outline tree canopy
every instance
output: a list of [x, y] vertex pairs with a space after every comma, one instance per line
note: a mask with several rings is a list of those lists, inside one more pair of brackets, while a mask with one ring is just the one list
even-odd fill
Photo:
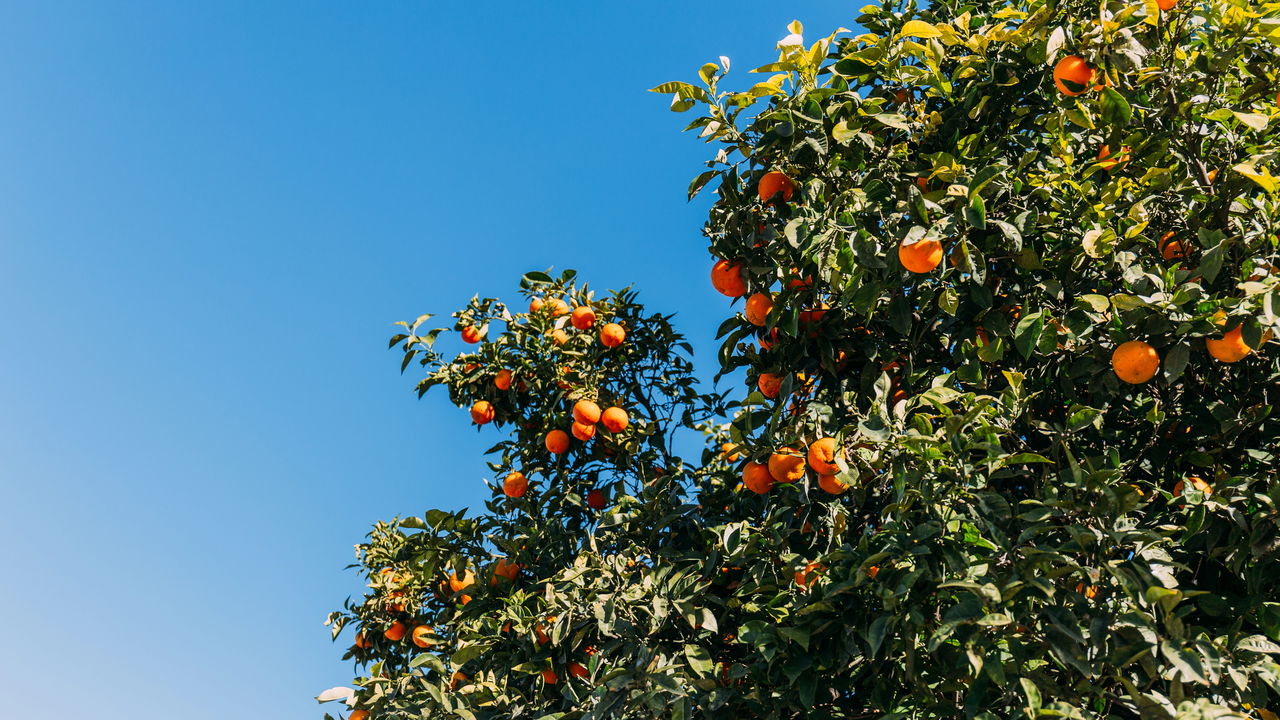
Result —
[[[435, 510], [377, 525], [357, 554], [370, 591], [330, 617], [335, 635], [352, 626], [350, 655], [362, 669], [351, 718], [584, 718], [1273, 718], [1280, 701], [1280, 560], [1276, 332], [1280, 252], [1276, 225], [1280, 2], [898, 2], [865, 6], [853, 24], [814, 41], [794, 22], [758, 81], [728, 89], [729, 60], [703, 65], [696, 81], [658, 85], [716, 153], [688, 190], [715, 192], [706, 227], [712, 284], [739, 309], [720, 326], [719, 376], [747, 382], [722, 394], [696, 384], [690, 349], [665, 316], [646, 313], [631, 290], [596, 296], [572, 274], [528, 273], [520, 283], [529, 310], [478, 297], [439, 329], [420, 317], [390, 342], [427, 371], [418, 393], [441, 384], [477, 424], [498, 426], [504, 438], [491, 448], [492, 498], [480, 515]], [[436, 346], [456, 332], [467, 346], [455, 357]]]

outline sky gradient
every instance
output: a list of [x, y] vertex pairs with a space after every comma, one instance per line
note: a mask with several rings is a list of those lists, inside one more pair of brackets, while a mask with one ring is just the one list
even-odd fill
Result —
[[596, 288], [636, 285], [651, 310], [673, 312], [706, 376], [714, 359], [714, 330], [729, 309], [707, 282], [711, 261], [699, 234], [705, 202], [686, 203], [685, 188], [711, 150], [680, 130], [693, 116], [669, 113], [668, 98], [644, 92], [664, 80], [693, 79], [701, 63], [729, 55], [739, 87], [753, 80], [744, 71], [777, 58], [771, 47], [798, 17], [811, 40], [853, 20], [857, 6], [834, 2], [699, 4], [676, 2], [439, 3], [422, 0], [219, 2], [11, 0], [0, 11], [0, 302], [6, 320], [0, 340], [0, 490], [7, 652], [0, 654], [0, 687], [9, 706], [46, 719], [319, 719], [325, 710], [311, 698], [354, 674], [320, 623], [361, 585], [345, 566], [373, 521], [435, 508], [478, 507], [484, 495], [482, 450], [496, 441], [496, 430], [477, 432], [443, 394], [418, 401], [386, 343], [396, 321], [456, 309], [474, 294], [511, 298], [525, 270], [573, 267]]

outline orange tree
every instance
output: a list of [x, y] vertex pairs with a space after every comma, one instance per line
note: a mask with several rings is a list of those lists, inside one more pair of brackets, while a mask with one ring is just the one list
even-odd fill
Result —
[[[887, 2], [864, 7], [856, 27], [807, 44], [797, 23], [758, 84], [724, 90], [727, 60], [702, 66], [699, 83], [663, 83], [676, 111], [703, 110], [692, 124], [718, 151], [689, 189], [715, 188], [707, 229], [715, 289], [743, 303], [722, 326], [721, 374], [746, 372], [748, 391], [727, 400], [698, 391], [665, 317], [646, 317], [627, 293], [596, 303], [595, 322], [618, 321], [626, 335], [610, 348], [595, 325], [581, 331], [556, 307], [512, 316], [493, 302], [473, 302], [457, 323], [478, 350], [446, 362], [416, 328], [394, 340], [431, 367], [423, 388], [440, 383], [478, 420], [512, 424], [511, 439], [494, 447], [496, 477], [539, 478], [519, 499], [496, 486], [488, 514], [473, 518], [437, 511], [377, 527], [359, 554], [372, 591], [332, 620], [359, 626], [353, 656], [370, 668], [355, 698], [357, 717], [1066, 718], [1273, 718], [1280, 693], [1280, 559], [1276, 353], [1268, 345], [1277, 326], [1276, 131], [1280, 3], [1206, 2]], [[579, 399], [628, 411], [628, 428], [573, 436], [561, 455], [547, 433], [568, 431]], [[527, 293], [584, 303], [570, 279], [527, 276]], [[676, 456], [674, 439], [682, 429], [708, 439], [696, 462]], [[491, 379], [505, 368], [520, 385], [499, 393]]]

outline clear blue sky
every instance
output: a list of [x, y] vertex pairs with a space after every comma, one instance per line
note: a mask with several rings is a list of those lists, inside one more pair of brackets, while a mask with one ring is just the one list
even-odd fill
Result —
[[372, 521], [434, 507], [478, 506], [492, 430], [478, 435], [441, 395], [417, 402], [386, 343], [396, 320], [454, 308], [474, 294], [509, 296], [525, 270], [575, 266], [597, 287], [635, 284], [655, 310], [676, 311], [707, 369], [726, 304], [708, 285], [709, 257], [699, 235], [704, 206], [685, 203], [684, 189], [708, 151], [647, 87], [672, 79], [693, 79], [700, 63], [728, 54], [740, 83], [749, 67], [771, 61], [788, 20], [801, 18], [811, 39], [853, 19], [858, 3], [502, 2], [443, 3], [425, 0], [222, 2], [9, 0], [0, 13], [0, 483], [4, 635], [0, 682], [7, 714], [59, 719], [197, 720], [231, 717], [314, 720], [323, 714], [311, 697], [353, 675], [320, 623], [360, 586], [345, 566]]

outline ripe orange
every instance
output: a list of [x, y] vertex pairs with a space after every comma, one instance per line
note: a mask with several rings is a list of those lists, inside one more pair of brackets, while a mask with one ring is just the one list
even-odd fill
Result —
[[1097, 68], [1080, 56], [1071, 55], [1063, 58], [1056, 64], [1053, 73], [1055, 85], [1060, 92], [1069, 96], [1078, 96], [1088, 91], [1097, 74]]
[[881, 569], [877, 565], [872, 565], [867, 569], [866, 573], [869, 578], [875, 579]]
[[460, 671], [456, 671], [451, 675], [450, 682], [450, 689], [457, 689], [458, 686], [466, 683], [469, 679], [469, 677]]
[[553, 298], [548, 301], [548, 303], [553, 317], [558, 317], [569, 313], [570, 309], [567, 303], [563, 300], [559, 298]]
[[348, 720], [368, 720], [369, 716], [369, 712], [363, 709], [359, 709], [351, 712], [349, 716]]
[[520, 471], [515, 471], [508, 474], [503, 481], [503, 490], [505, 495], [512, 498], [519, 498], [524, 496], [527, 490], [528, 484], [526, 477]]
[[1152, 379], [1160, 366], [1160, 357], [1152, 346], [1142, 341], [1128, 341], [1118, 346], [1113, 352], [1111, 361], [1114, 372], [1122, 381], [1132, 384], [1142, 384]]
[[732, 263], [727, 260], [719, 260], [713, 267], [711, 273], [711, 280], [714, 288], [723, 295], [730, 297], [740, 297], [746, 293], [746, 283], [742, 273], [742, 267], [736, 263]]
[[420, 648], [427, 648], [432, 644], [429, 638], [433, 633], [433, 628], [428, 625], [419, 625], [414, 628], [411, 635], [411, 640], [414, 645]]
[[463, 578], [458, 577], [456, 571], [451, 571], [448, 578], [448, 584], [450, 589], [454, 594], [462, 590], [475, 584], [475, 574], [469, 569], [464, 572]]
[[1127, 163], [1131, 157], [1131, 149], [1127, 146], [1122, 146], [1118, 155], [1114, 158], [1111, 157], [1111, 151], [1109, 147], [1104, 145], [1100, 149], [1097, 156], [1097, 163], [1104, 169], [1109, 170], [1113, 168]]
[[600, 421], [601, 410], [597, 404], [588, 400], [578, 400], [573, 407], [572, 412], [575, 421], [585, 424], [594, 424]]
[[744, 465], [742, 473], [743, 485], [749, 490], [760, 495], [767, 494], [775, 482], [766, 465], [754, 462], [749, 462]]
[[897, 90], [894, 94], [894, 102], [899, 105], [907, 103], [910, 99], [910, 94], [907, 89], [903, 88]]
[[363, 630], [357, 633], [355, 637], [355, 647], [362, 649], [368, 649], [372, 644]]
[[600, 334], [600, 339], [603, 345], [610, 348], [620, 346], [625, 338], [626, 333], [623, 327], [616, 323], [608, 323], [602, 327]]
[[1090, 584], [1086, 586], [1084, 583], [1078, 583], [1075, 588], [1075, 592], [1083, 594], [1088, 599], [1094, 599], [1098, 593], [1098, 586]]
[[593, 509], [598, 510], [603, 510], [607, 503], [607, 500], [603, 492], [599, 489], [592, 489], [587, 493], [586, 500], [588, 506]]
[[619, 433], [629, 425], [629, 418], [627, 412], [619, 407], [610, 407], [601, 414], [601, 422], [610, 433]]
[[784, 173], [777, 171], [769, 171], [761, 178], [758, 185], [758, 192], [761, 203], [769, 202], [780, 192], [784, 201], [790, 201], [794, 191], [794, 184]]
[[1168, 11], [1174, 8], [1177, 4], [1177, 0], [1157, 0], [1157, 5], [1161, 11]]
[[561, 454], [567, 451], [569, 444], [569, 437], [563, 430], [555, 429], [547, 433], [544, 440], [544, 444], [547, 450], [554, 454]]
[[829, 305], [825, 302], [820, 302], [816, 308], [811, 308], [800, 312], [798, 319], [801, 324], [809, 324], [821, 321], [829, 309]]
[[803, 478], [805, 471], [805, 459], [803, 454], [799, 451], [789, 447], [784, 447], [771, 454], [768, 461], [768, 471], [775, 481], [789, 483]]
[[756, 293], [748, 298], [744, 310], [744, 314], [746, 318], [751, 324], [763, 327], [766, 323], [767, 316], [774, 304], [773, 300], [771, 296], [763, 293]]
[[542, 670], [541, 675], [544, 682], [549, 685], [555, 685], [558, 681], [558, 677], [554, 670], [550, 668]]
[[467, 326], [462, 329], [461, 335], [465, 343], [474, 344], [478, 343], [484, 338], [479, 328], [475, 326]]
[[406, 633], [407, 629], [403, 622], [400, 621], [396, 621], [384, 631], [384, 636], [389, 640], [393, 642], [398, 642], [403, 639]]
[[763, 373], [758, 377], [757, 386], [760, 392], [767, 398], [773, 399], [779, 395], [782, 382], [782, 376], [772, 373]]
[[473, 404], [470, 410], [470, 415], [474, 423], [478, 425], [483, 425], [492, 421], [495, 416], [495, 410], [489, 401], [481, 400]]
[[596, 315], [593, 309], [588, 306], [581, 306], [574, 309], [571, 316], [571, 323], [576, 329], [583, 330], [590, 328], [594, 323], [596, 319]]
[[842, 482], [833, 474], [819, 475], [819, 487], [826, 492], [833, 495], [841, 494], [848, 490], [849, 486]]
[[778, 337], [778, 330], [776, 327], [769, 332], [767, 336], [763, 336], [759, 337], [758, 341], [762, 349], [767, 350], [771, 349], [777, 341]]
[[1205, 341], [1207, 349], [1211, 356], [1223, 363], [1234, 363], [1240, 361], [1250, 354], [1254, 350], [1243, 340], [1241, 326], [1237, 325], [1236, 327], [1225, 332], [1222, 338], [1206, 337]]
[[1179, 239], [1174, 231], [1170, 231], [1163, 234], [1160, 238], [1159, 243], [1159, 247], [1162, 257], [1166, 260], [1176, 260], [1185, 259], [1189, 253], [1189, 246]]
[[802, 588], [808, 588], [817, 578], [817, 576], [826, 568], [821, 563], [815, 562], [811, 562], [806, 565], [803, 570], [794, 572], [794, 580], [795, 584]]
[[493, 568], [493, 576], [490, 582], [491, 585], [496, 585], [499, 578], [502, 578], [508, 581], [514, 581], [521, 570], [521, 566], [513, 562], [509, 562], [507, 558], [500, 558]]
[[742, 453], [735, 451], [736, 445], [732, 443], [723, 443], [721, 449], [722, 457], [728, 462], [735, 462], [740, 459]]
[[513, 375], [511, 371], [507, 369], [501, 369], [496, 375], [493, 382], [498, 389], [504, 391], [508, 390], [511, 386]]
[[840, 450], [834, 437], [824, 437], [810, 444], [807, 455], [808, 464], [818, 475], [833, 475], [839, 472], [840, 468], [835, 464], [835, 460]]
[[588, 668], [584, 665], [575, 661], [570, 661], [567, 666], [570, 676], [582, 679], [588, 678], [590, 674]]
[[578, 422], [574, 422], [571, 427], [571, 431], [574, 437], [584, 442], [590, 440], [596, 433], [596, 426], [592, 424], [586, 424]]
[[[1210, 484], [1203, 479], [1197, 476], [1188, 476], [1187, 480], [1190, 482], [1194, 490], [1202, 493], [1207, 497], [1212, 496], [1212, 488]], [[1173, 491], [1174, 497], [1180, 497], [1184, 494], [1185, 486], [1185, 482], [1180, 480], [1175, 486]]]
[[529, 314], [537, 313], [544, 305], [544, 300], [540, 297], [534, 297], [530, 300], [529, 309]]
[[561, 346], [567, 343], [569, 339], [567, 334], [562, 328], [555, 328], [551, 334], [552, 340], [555, 345]]
[[[536, 623], [534, 629], [538, 644], [544, 645], [550, 642], [550, 638], [547, 632], [547, 627], [542, 623]], [[550, 624], [554, 624], [557, 620], [557, 616], [548, 616], [545, 621]]]
[[901, 243], [898, 252], [899, 259], [904, 268], [914, 273], [922, 274], [930, 272], [940, 264], [943, 254], [941, 243], [933, 239], [922, 239], [910, 244]]

